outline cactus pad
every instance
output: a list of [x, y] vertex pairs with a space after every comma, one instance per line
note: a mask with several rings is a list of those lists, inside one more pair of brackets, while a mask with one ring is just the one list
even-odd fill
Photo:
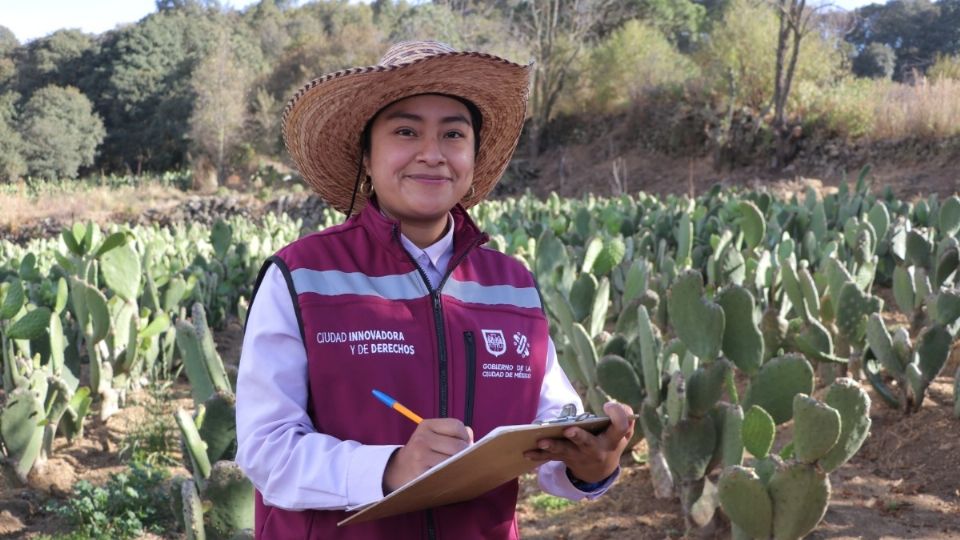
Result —
[[249, 479], [245, 477], [237, 464], [231, 461], [218, 461], [214, 465], [203, 494], [204, 499], [212, 503], [208, 513], [210, 526], [214, 536], [220, 538], [225, 538], [239, 530], [254, 527], [254, 489]]
[[794, 449], [798, 460], [807, 463], [812, 463], [824, 456], [831, 450], [838, 440], [841, 432], [841, 417], [837, 410], [804, 394], [796, 394], [793, 401], [794, 413]]
[[643, 386], [636, 370], [623, 357], [616, 355], [607, 355], [602, 358], [597, 366], [597, 377], [600, 387], [613, 398], [623, 403], [632, 404], [640, 404], [644, 397]]
[[772, 417], [761, 407], [754, 405], [748, 410], [744, 416], [742, 428], [742, 438], [744, 446], [753, 456], [759, 459], [766, 457], [768, 455], [773, 444], [776, 432], [776, 426]]
[[709, 364], [700, 368], [693, 372], [686, 382], [687, 415], [701, 417], [708, 413], [721, 396], [723, 392], [726, 375], [731, 368], [730, 364], [724, 359], [720, 358]]
[[703, 297], [703, 283], [700, 271], [689, 270], [680, 275], [670, 290], [668, 300], [668, 308], [671, 325], [678, 336], [692, 353], [705, 360], [712, 360], [718, 356], [722, 343], [724, 328], [724, 313], [721, 307]]
[[859, 449], [868, 435], [871, 426], [870, 409], [870, 399], [866, 392], [854, 381], [848, 378], [841, 378], [834, 382], [829, 388], [824, 402], [839, 412], [841, 420], [841, 430], [839, 438], [835, 446], [824, 456], [819, 461], [819, 465], [825, 472], [829, 473], [847, 462]]
[[15, 471], [22, 480], [26, 479], [41, 451], [43, 440], [43, 430], [38, 424], [44, 417], [43, 405], [39, 398], [29, 389], [20, 387], [13, 390], [7, 397], [7, 401], [0, 413], [0, 437], [13, 463]]
[[773, 505], [766, 487], [753, 470], [738, 466], [732, 466], [725, 469], [720, 477], [718, 487], [720, 504], [727, 516], [751, 538], [769, 538], [773, 520]]
[[813, 530], [823, 517], [827, 509], [830, 492], [830, 482], [825, 473], [819, 472], [811, 465], [800, 463], [794, 463], [775, 472], [769, 482], [768, 489], [773, 505], [773, 539], [778, 540], [795, 540], [801, 538]]
[[754, 320], [755, 301], [753, 296], [746, 288], [735, 286], [722, 292], [717, 298], [717, 303], [723, 308], [725, 323], [722, 345], [723, 354], [728, 358], [741, 370], [750, 375], [756, 374], [762, 363], [764, 355], [764, 338], [758, 326]]
[[773, 359], [764, 365], [752, 382], [745, 397], [744, 406], [758, 405], [768, 412], [777, 425], [783, 423], [791, 419], [793, 415], [792, 397], [799, 393], [809, 394], [813, 391], [814, 381], [813, 368], [803, 356], [795, 354], [790, 354]]
[[695, 480], [703, 477], [713, 456], [716, 443], [716, 430], [713, 419], [710, 415], [699, 418], [691, 418], [680, 421], [676, 425], [665, 428], [663, 435], [663, 453], [675, 477], [684, 480]]

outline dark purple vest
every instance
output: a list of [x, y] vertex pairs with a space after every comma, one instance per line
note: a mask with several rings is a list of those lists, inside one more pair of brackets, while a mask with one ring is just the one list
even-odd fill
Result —
[[[454, 253], [438, 293], [429, 291], [425, 277], [400, 242], [398, 224], [387, 219], [372, 204], [343, 224], [305, 237], [283, 248], [270, 262], [281, 268], [295, 298], [308, 359], [309, 390], [308, 411], [318, 432], [367, 444], [405, 444], [416, 424], [377, 401], [371, 394], [372, 388], [383, 391], [423, 417], [456, 417], [472, 428], [477, 439], [499, 425], [529, 423], [535, 418], [546, 361], [548, 328], [534, 280], [529, 271], [511, 257], [480, 246], [487, 240], [459, 204], [454, 210]], [[471, 501], [338, 528], [335, 524], [350, 514], [340, 511], [288, 511], [265, 505], [257, 492], [256, 537], [262, 539], [407, 539], [519, 538], [515, 516], [518, 487], [516, 479]]]

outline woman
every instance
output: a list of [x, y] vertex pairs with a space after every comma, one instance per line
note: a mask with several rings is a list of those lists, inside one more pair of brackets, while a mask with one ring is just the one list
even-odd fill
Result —
[[[268, 260], [261, 272], [247, 324], [237, 386], [238, 462], [257, 488], [256, 534], [260, 538], [517, 538], [515, 512], [518, 482], [509, 482], [474, 500], [339, 528], [346, 511], [384, 496], [500, 425], [519, 424], [554, 417], [564, 404], [581, 402], [559, 367], [533, 276], [516, 260], [482, 246], [487, 239], [464, 211], [488, 195], [510, 160], [524, 120], [530, 68], [482, 53], [460, 52], [437, 42], [405, 42], [392, 47], [377, 66], [336, 72], [311, 82], [290, 101], [284, 113], [284, 140], [305, 179], [328, 203], [350, 216], [345, 223], [295, 241]], [[568, 429], [563, 439], [541, 441], [526, 457], [540, 464], [539, 482], [546, 491], [575, 500], [599, 496], [615, 480], [619, 457], [633, 430], [628, 408], [610, 403], [604, 409], [614, 422], [597, 437], [577, 428]], [[389, 394], [428, 420], [415, 424], [373, 399], [373, 388]]]

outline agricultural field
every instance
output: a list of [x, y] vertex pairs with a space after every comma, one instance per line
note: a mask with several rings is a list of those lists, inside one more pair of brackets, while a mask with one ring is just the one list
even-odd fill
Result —
[[[470, 212], [491, 237], [490, 246], [516, 256], [538, 277], [561, 363], [591, 410], [613, 397], [640, 412], [635, 443], [623, 457], [621, 479], [597, 501], [573, 504], [538, 493], [534, 477], [522, 477], [519, 512], [523, 538], [782, 538], [955, 538], [960, 535], [960, 362], [954, 348], [960, 324], [960, 196], [905, 199], [870, 183], [867, 171], [836, 190], [807, 190], [780, 197], [763, 190], [711, 188], [698, 196], [637, 194], [606, 198], [516, 197], [485, 202]], [[0, 241], [0, 344], [2, 348], [0, 538], [242, 537], [252, 522], [252, 491], [232, 461], [236, 445], [233, 388], [246, 310], [259, 265], [269, 254], [307, 231], [330, 226], [342, 218], [321, 206], [299, 207], [282, 199], [259, 212], [227, 211], [217, 202], [205, 220], [179, 199], [180, 219], [78, 221], [32, 238]]]

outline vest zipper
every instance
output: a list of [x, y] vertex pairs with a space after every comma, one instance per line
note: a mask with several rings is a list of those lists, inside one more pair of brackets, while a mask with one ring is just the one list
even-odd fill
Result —
[[[478, 240], [468, 247], [456, 260], [451, 262], [436, 289], [432, 287], [426, 273], [413, 256], [404, 248], [399, 236], [399, 230], [396, 224], [393, 224], [393, 231], [395, 238], [416, 268], [428, 289], [431, 296], [438, 343], [439, 385], [439, 417], [444, 418], [448, 416], [447, 361], [442, 305], [440, 295], [440, 291], [452, 272], [472, 249], [481, 242]], [[427, 534], [429, 540], [436, 540], [437, 535], [433, 509], [426, 510]]]
[[466, 394], [465, 399], [464, 422], [465, 426], [471, 426], [474, 406], [475, 389], [476, 357], [474, 334], [471, 330], [464, 332], [464, 342], [466, 353]]

